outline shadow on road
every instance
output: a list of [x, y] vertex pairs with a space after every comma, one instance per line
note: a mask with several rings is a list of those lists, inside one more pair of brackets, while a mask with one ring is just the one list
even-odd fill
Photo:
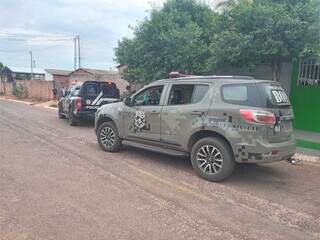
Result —
[[[233, 175], [229, 178], [223, 182], [230, 184], [236, 183], [241, 185], [242, 184], [254, 183], [259, 184], [265, 184], [269, 181], [278, 181], [286, 179], [286, 173], [282, 169], [281, 163], [273, 163], [271, 164], [237, 164], [234, 171]], [[131, 147], [125, 147], [124, 151], [132, 156], [136, 158], [142, 159], [151, 165], [155, 165], [158, 167], [164, 167], [169, 168], [173, 171], [180, 171], [193, 172], [193, 171], [189, 157], [176, 157], [163, 154], [135, 148]]]
[[[94, 120], [82, 120], [78, 122], [76, 126], [69, 126], [72, 128], [94, 128]], [[62, 119], [62, 123], [63, 122], [67, 125], [69, 125], [68, 119]]]

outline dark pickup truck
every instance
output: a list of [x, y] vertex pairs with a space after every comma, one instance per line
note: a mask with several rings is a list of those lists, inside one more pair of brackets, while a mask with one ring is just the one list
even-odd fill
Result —
[[59, 100], [58, 109], [59, 109], [58, 114], [60, 119], [65, 119], [66, 117], [69, 121], [69, 124], [73, 126], [78, 124], [80, 120], [94, 118], [95, 113], [98, 108], [102, 105], [119, 101], [119, 90], [113, 82], [86, 81], [86, 82], [76, 84], [72, 86], [64, 92], [63, 97]]

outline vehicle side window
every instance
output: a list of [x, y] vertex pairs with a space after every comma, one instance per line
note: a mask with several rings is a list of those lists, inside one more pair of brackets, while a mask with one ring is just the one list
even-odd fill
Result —
[[259, 93], [258, 88], [257, 88], [255, 83], [246, 83], [244, 84], [227, 84], [222, 86], [221, 89], [221, 96], [223, 101], [227, 103], [240, 105], [244, 105], [258, 107], [262, 107], [261, 99], [263, 96]]
[[223, 98], [228, 101], [246, 101], [248, 98], [247, 90], [247, 86], [243, 85], [232, 85], [228, 86], [225, 86], [222, 88]]
[[86, 86], [86, 96], [90, 97], [91, 96], [97, 96], [98, 94], [98, 85], [96, 84], [89, 84], [87, 85]]
[[192, 103], [196, 103], [201, 101], [207, 93], [209, 89], [209, 85], [195, 85], [195, 90], [194, 88], [192, 99]]
[[201, 85], [187, 84], [183, 85], [178, 84], [174, 85], [173, 85], [170, 92], [168, 105], [173, 105], [188, 104], [200, 102], [204, 97], [208, 91], [209, 87], [208, 85]]
[[163, 88], [163, 86], [154, 86], [156, 87], [151, 87], [141, 92], [137, 95], [135, 96], [133, 101], [133, 105], [138, 106], [158, 105], [159, 105]]

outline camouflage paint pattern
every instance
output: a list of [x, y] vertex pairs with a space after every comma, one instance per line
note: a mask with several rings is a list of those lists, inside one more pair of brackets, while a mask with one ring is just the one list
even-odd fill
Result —
[[[108, 104], [99, 109], [96, 115], [96, 129], [99, 118], [106, 117], [113, 120], [118, 130], [120, 137], [124, 139], [131, 138], [141, 139], [147, 141], [151, 140], [159, 142], [159, 147], [163, 144], [171, 145], [173, 149], [183, 152], [190, 152], [188, 145], [189, 141], [193, 134], [203, 131], [208, 131], [222, 135], [231, 145], [236, 162], [269, 162], [283, 160], [292, 156], [295, 151], [295, 140], [292, 134], [292, 129], [287, 129], [283, 134], [279, 135], [275, 134], [275, 126], [254, 124], [248, 123], [243, 120], [240, 115], [239, 109], [244, 108], [256, 109], [253, 107], [249, 107], [225, 103], [220, 96], [220, 90], [222, 85], [232, 83], [247, 83], [258, 82], [258, 80], [237, 79], [233, 80], [202, 78], [201, 77], [194, 79], [170, 79], [157, 81], [147, 86], [146, 88], [159, 85], [164, 85], [159, 106], [127, 106], [123, 103]], [[173, 84], [201, 84], [208, 85], [209, 89], [200, 102], [192, 104], [171, 105], [167, 105], [169, 92]], [[278, 117], [293, 115], [292, 109], [283, 110], [271, 109], [267, 111], [273, 111]], [[143, 90], [141, 90], [131, 97], [133, 98]], [[276, 150], [276, 154], [272, 153]]]

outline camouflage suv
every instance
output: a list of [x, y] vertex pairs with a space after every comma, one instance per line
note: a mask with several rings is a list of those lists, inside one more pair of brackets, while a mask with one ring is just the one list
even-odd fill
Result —
[[234, 76], [208, 76], [204, 77], [187, 77], [155, 81], [124, 101], [106, 105], [98, 109], [95, 119], [95, 128], [99, 144], [102, 149], [109, 152], [118, 151], [123, 144], [178, 156], [190, 156], [193, 168], [200, 177], [212, 181], [219, 181], [229, 176], [233, 171], [236, 163], [264, 163], [289, 159], [295, 152], [295, 142], [292, 131], [293, 112], [286, 94], [280, 84], [272, 81], [256, 80], [250, 77]]

